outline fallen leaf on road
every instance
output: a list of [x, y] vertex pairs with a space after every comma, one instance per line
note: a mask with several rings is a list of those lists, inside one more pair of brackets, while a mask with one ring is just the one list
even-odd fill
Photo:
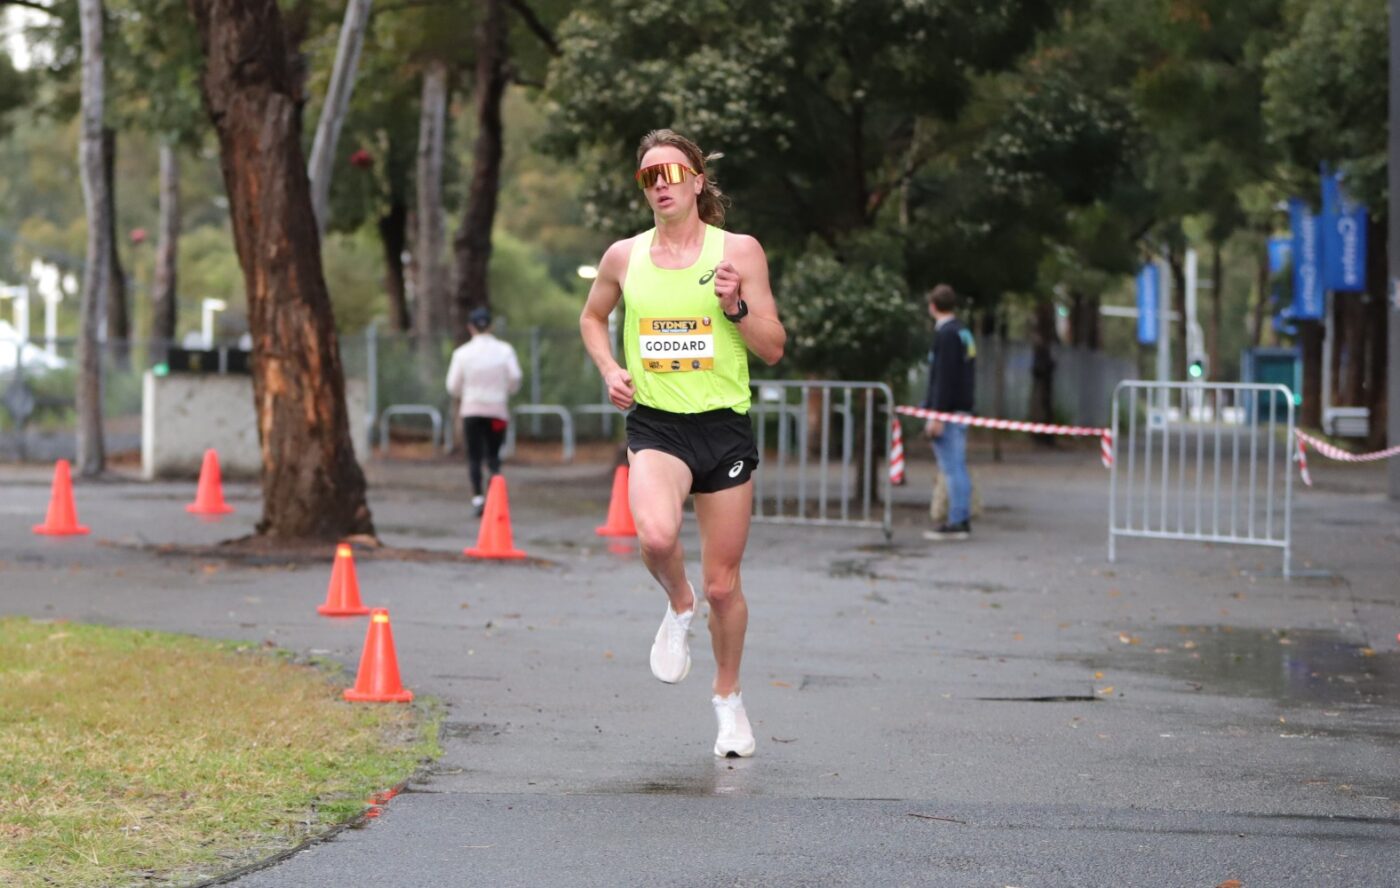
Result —
[[787, 682], [778, 680], [771, 681], [772, 687], [783, 688], [791, 688], [791, 684]]
[[603, 652], [604, 659], [610, 660], [614, 658], [613, 652], [609, 650]]
[[796, 742], [796, 738], [781, 738], [774, 736], [770, 738], [773, 742], [784, 743], [789, 743]]
[[1243, 888], [1243, 884], [1240, 880], [1234, 879], [1229, 879], [1216, 886], [1216, 888]]
[[1094, 680], [1101, 680], [1104, 676], [1103, 672], [1099, 671], [1094, 673]]
[[1114, 690], [1114, 686], [1108, 686], [1103, 688], [1096, 691], [1097, 694], [1102, 695], [1106, 695], [1111, 694]]
[[1013, 641], [1020, 641], [1024, 640], [1023, 633], [1019, 632], [1015, 632], [1013, 636]]

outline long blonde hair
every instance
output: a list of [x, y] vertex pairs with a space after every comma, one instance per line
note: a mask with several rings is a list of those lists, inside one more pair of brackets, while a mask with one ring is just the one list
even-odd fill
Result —
[[729, 202], [707, 170], [705, 161], [718, 159], [724, 155], [717, 153], [705, 155], [693, 141], [669, 129], [657, 129], [646, 134], [640, 141], [637, 152], [638, 165], [649, 149], [663, 146], [674, 147], [685, 155], [691, 167], [703, 177], [703, 189], [698, 198], [698, 213], [703, 222], [718, 227], [723, 227], [725, 216], [725, 207]]

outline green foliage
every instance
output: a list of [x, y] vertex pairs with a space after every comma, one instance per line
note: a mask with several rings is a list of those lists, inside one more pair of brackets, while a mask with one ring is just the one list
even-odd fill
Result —
[[781, 309], [789, 340], [785, 358], [801, 373], [823, 378], [857, 380], [888, 380], [896, 378], [916, 359], [920, 335], [924, 328], [918, 308], [900, 276], [879, 265], [864, 267], [839, 262], [824, 251], [812, 250], [794, 262], [785, 275]]
[[735, 197], [734, 227], [764, 232], [765, 243], [798, 250], [814, 232], [833, 244], [843, 233], [869, 225], [908, 167], [918, 117], [954, 118], [969, 100], [974, 73], [1008, 66], [1051, 18], [1056, 2], [926, 0], [922, 2], [823, 0], [776, 4], [743, 3], [726, 0], [618, 0], [583, 4], [559, 29], [564, 54], [551, 65], [548, 93], [556, 109], [550, 147], [578, 159], [590, 175], [584, 192], [589, 221], [614, 234], [634, 231], [646, 222], [645, 205], [630, 179], [635, 143], [649, 129], [670, 126], [726, 156], [714, 172]]
[[1270, 133], [1285, 150], [1290, 161], [1300, 169], [1294, 176], [1311, 186], [1320, 161], [1342, 166], [1349, 175], [1348, 189], [1359, 199], [1383, 213], [1387, 203], [1386, 158], [1388, 123], [1388, 15], [1384, 0], [1338, 0], [1326, 3], [1290, 1], [1287, 8], [1291, 37], [1268, 57], [1264, 110]]

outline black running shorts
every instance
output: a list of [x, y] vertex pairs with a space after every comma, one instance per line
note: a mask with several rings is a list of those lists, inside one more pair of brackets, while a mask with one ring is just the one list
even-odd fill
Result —
[[692, 475], [691, 493], [712, 493], [747, 483], [759, 460], [749, 417], [726, 408], [695, 414], [680, 414], [659, 410], [638, 404], [626, 419], [627, 443], [630, 451], [657, 450], [679, 458], [688, 466]]

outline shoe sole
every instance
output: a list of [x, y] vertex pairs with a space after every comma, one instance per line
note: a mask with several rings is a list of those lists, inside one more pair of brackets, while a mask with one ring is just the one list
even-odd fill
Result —
[[965, 540], [970, 539], [970, 533], [939, 534], [930, 532], [926, 532], [922, 534], [923, 539], [931, 541], [942, 541]]
[[746, 751], [740, 750], [722, 750], [717, 744], [713, 750], [715, 757], [726, 758], [745, 758], [753, 756], [755, 749], [752, 745]]

